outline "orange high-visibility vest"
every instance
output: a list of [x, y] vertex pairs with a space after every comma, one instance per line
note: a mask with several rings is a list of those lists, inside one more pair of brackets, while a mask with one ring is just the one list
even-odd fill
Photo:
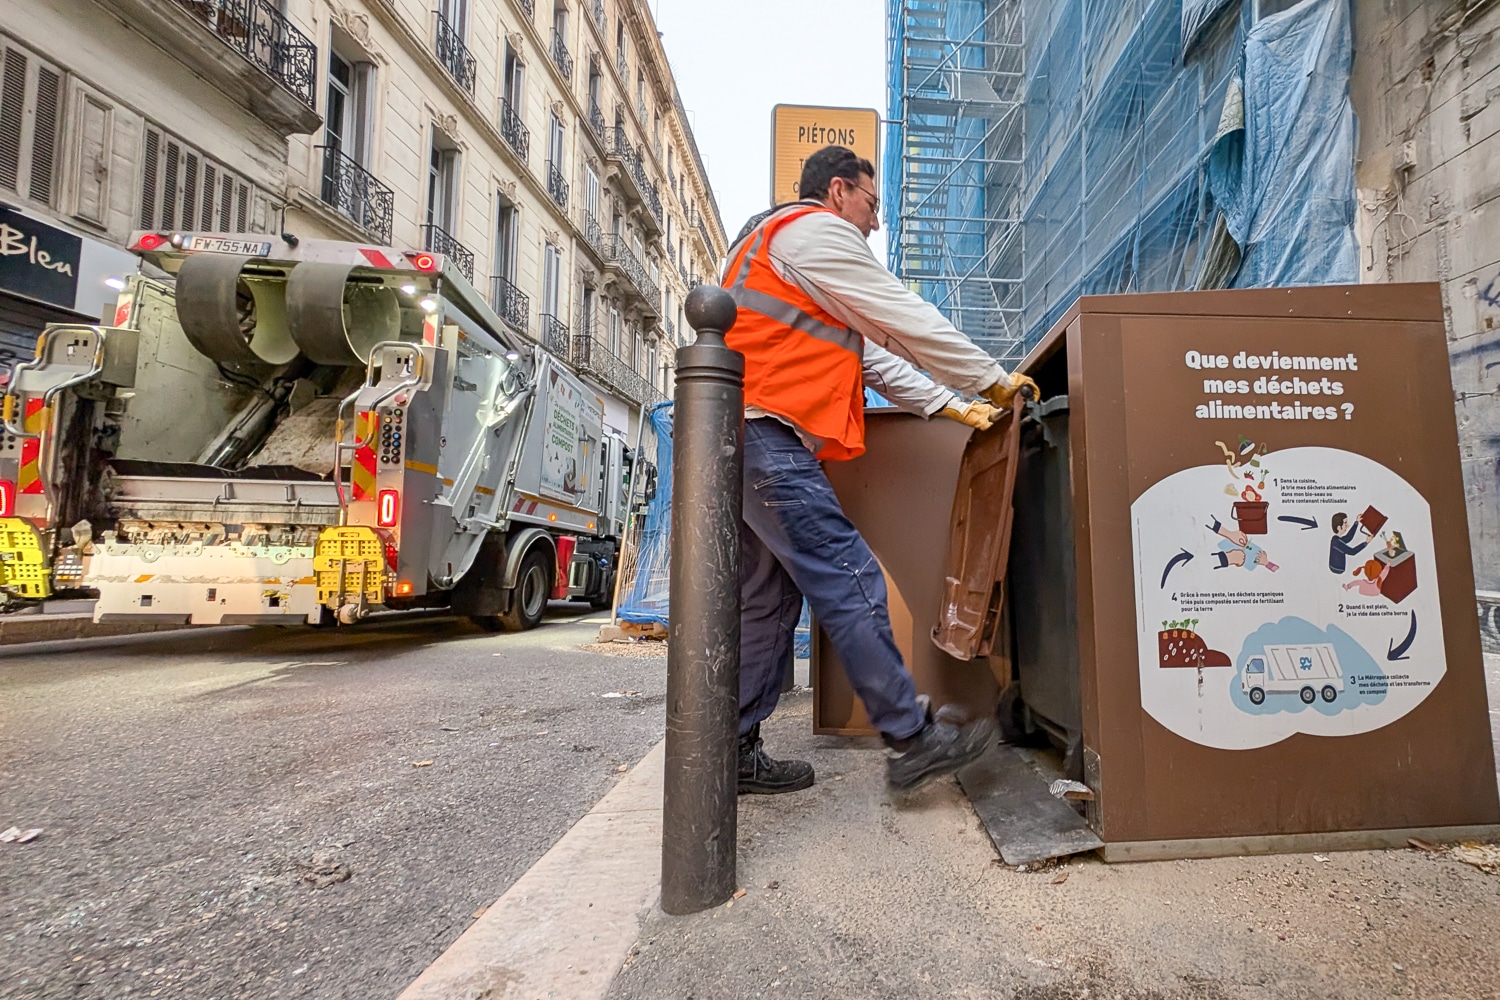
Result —
[[782, 226], [812, 213], [832, 211], [821, 206], [800, 204], [770, 216], [748, 236], [726, 270], [723, 285], [738, 305], [737, 321], [726, 335], [726, 344], [745, 356], [745, 403], [785, 418], [824, 443], [817, 457], [828, 460], [849, 460], [864, 453], [863, 336], [841, 324], [793, 283], [781, 278], [770, 261], [770, 244]]

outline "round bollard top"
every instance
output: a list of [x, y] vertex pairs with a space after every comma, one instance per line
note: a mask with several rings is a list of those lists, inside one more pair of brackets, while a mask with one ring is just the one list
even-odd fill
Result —
[[683, 305], [687, 322], [697, 331], [713, 330], [721, 333], [727, 332], [733, 325], [737, 317], [737, 306], [728, 292], [718, 286], [705, 284], [697, 286], [688, 295]]

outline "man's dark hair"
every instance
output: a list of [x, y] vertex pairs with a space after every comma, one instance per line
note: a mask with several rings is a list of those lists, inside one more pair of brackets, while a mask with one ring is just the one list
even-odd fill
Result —
[[1332, 516], [1331, 523], [1332, 529], [1336, 532], [1341, 532], [1346, 524], [1348, 519], [1345, 513], [1340, 512]]
[[798, 193], [800, 198], [826, 199], [829, 193], [830, 182], [835, 178], [841, 178], [857, 184], [860, 174], [875, 179], [875, 168], [868, 159], [860, 158], [851, 150], [843, 146], [831, 145], [818, 150], [805, 161], [799, 182]]

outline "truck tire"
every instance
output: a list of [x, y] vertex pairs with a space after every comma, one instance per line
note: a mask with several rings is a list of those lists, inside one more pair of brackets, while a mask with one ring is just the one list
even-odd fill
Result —
[[1300, 691], [1300, 698], [1304, 704], [1311, 704], [1315, 702], [1317, 694], [1311, 686], [1304, 686]]
[[1337, 690], [1331, 685], [1325, 685], [1321, 691], [1322, 698], [1326, 702], [1332, 703], [1337, 698]]
[[1265, 691], [1261, 688], [1255, 687], [1250, 689], [1248, 695], [1251, 702], [1257, 706], [1264, 703], [1266, 696]]
[[506, 630], [516, 632], [532, 629], [541, 622], [553, 587], [551, 559], [545, 547], [538, 546], [531, 549], [522, 560], [517, 576], [516, 585], [512, 591], [509, 610], [497, 618]]

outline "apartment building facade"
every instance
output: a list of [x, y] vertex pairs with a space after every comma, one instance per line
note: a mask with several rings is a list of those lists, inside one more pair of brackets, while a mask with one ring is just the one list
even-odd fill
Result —
[[[717, 208], [663, 49], [645, 4], [636, 0], [442, 0], [433, 7], [413, 0], [95, 0], [87, 5], [50, 0], [5, 23], [4, 111], [0, 113], [0, 199], [109, 246], [122, 246], [132, 228], [251, 230], [434, 250], [450, 256], [510, 326], [567, 359], [605, 394], [610, 426], [630, 434], [643, 407], [671, 393], [673, 351], [685, 335], [681, 304], [692, 284], [714, 274], [727, 247]], [[35, 151], [51, 129], [51, 160]], [[5, 170], [12, 145], [20, 168]]]

